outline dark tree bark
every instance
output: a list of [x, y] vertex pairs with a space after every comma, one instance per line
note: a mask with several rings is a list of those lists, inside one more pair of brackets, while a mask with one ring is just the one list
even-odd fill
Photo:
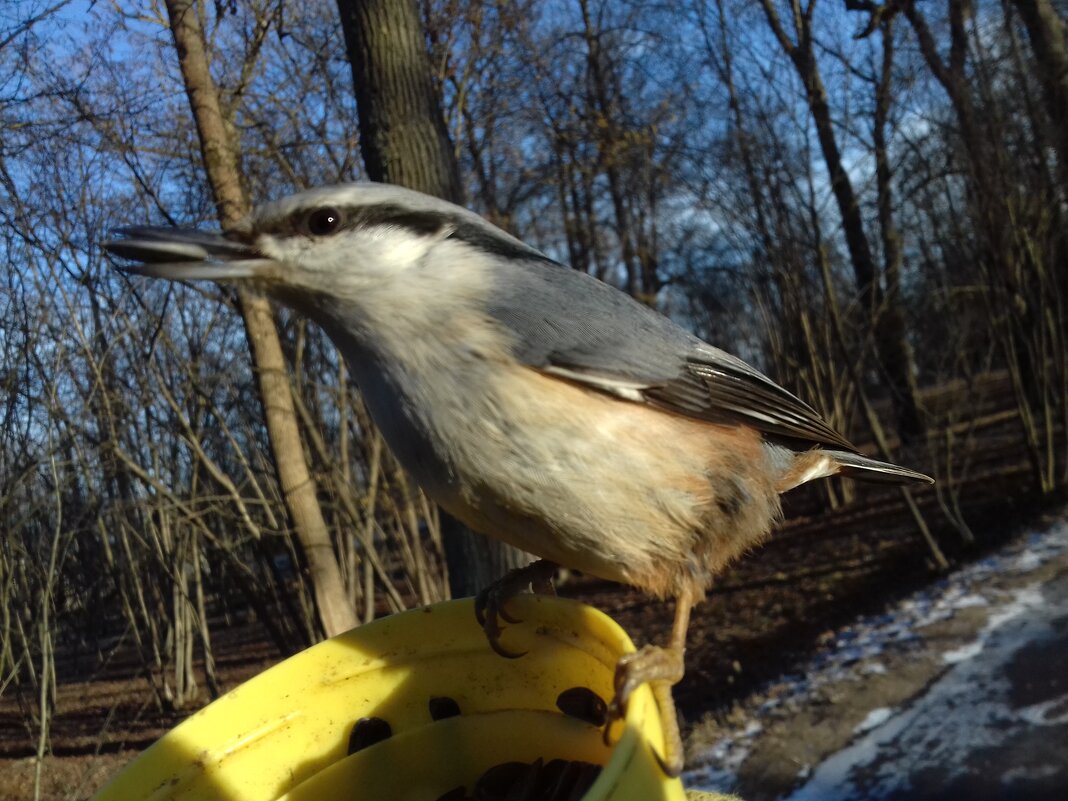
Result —
[[[262, 296], [240, 292], [239, 301], [260, 392], [269, 439], [282, 494], [306, 562], [322, 628], [329, 637], [358, 625], [354, 610], [349, 603], [330, 535], [318, 500], [316, 483], [307, 464], [280, 339], [269, 302]], [[167, 10], [182, 75], [199, 136], [205, 168], [223, 228], [231, 227], [248, 212], [250, 205], [242, 184], [237, 147], [221, 107], [218, 90], [211, 75], [209, 61], [195, 0], [167, 0]]]
[[826, 92], [816, 60], [811, 25], [811, 14], [815, 5], [814, 0], [803, 10], [799, 0], [792, 0], [791, 6], [797, 42], [792, 41], [786, 32], [771, 0], [761, 0], [771, 29], [795, 68], [805, 88], [807, 102], [843, 225], [843, 229], [857, 287], [865, 310], [873, 325], [878, 360], [887, 380], [897, 420], [897, 428], [902, 441], [919, 441], [926, 435], [915, 389], [912, 360], [905, 336], [904, 315], [897, 298], [884, 294], [879, 283], [877, 270], [855, 191], [843, 164]]
[[893, 17], [887, 17], [880, 22], [883, 49], [880, 75], [877, 79], [873, 129], [873, 140], [876, 169], [878, 220], [883, 249], [883, 272], [885, 284], [885, 310], [881, 322], [886, 343], [882, 347], [882, 355], [888, 379], [900, 383], [900, 399], [895, 405], [902, 440], [918, 440], [926, 431], [926, 422], [917, 401], [919, 394], [911, 348], [909, 344], [901, 290], [901, 272], [902, 260], [901, 239], [893, 216], [893, 172], [890, 164], [886, 134], [889, 125], [894, 48]]
[[1068, 193], [1068, 45], [1065, 21], [1059, 16], [1049, 0], [1012, 0], [1025, 25], [1037, 65], [1051, 124], [1052, 137], [1058, 152], [1058, 159], [1064, 191]]
[[[368, 175], [372, 180], [405, 186], [458, 203], [463, 201], [458, 165], [433, 81], [422, 24], [416, 0], [338, 0], [341, 23], [352, 69], [359, 116], [360, 145]], [[528, 555], [499, 541], [477, 535], [443, 513], [442, 530], [451, 593], [454, 597], [474, 594], [508, 570], [528, 563]]]
[[586, 63], [589, 80], [589, 94], [588, 103], [593, 116], [592, 136], [597, 143], [600, 165], [607, 179], [626, 279], [625, 289], [629, 294], [647, 304], [654, 305], [661, 286], [653, 247], [642, 247], [641, 221], [637, 219], [628, 196], [634, 187], [627, 186], [626, 176], [620, 166], [620, 158], [628, 147], [624, 142], [625, 136], [617, 124], [619, 113], [618, 92], [613, 92], [610, 82], [609, 66], [602, 50], [600, 31], [596, 30], [590, 12], [588, 0], [578, 0], [584, 24], [582, 34], [586, 47]]
[[1068, 415], [1065, 382], [1051, 378], [1051, 370], [1062, 371], [1065, 360], [1065, 322], [1056, 287], [1062, 271], [1039, 255], [1029, 226], [1020, 219], [1029, 197], [1021, 193], [1016, 167], [1009, 159], [996, 118], [984, 116], [973, 95], [973, 80], [966, 69], [969, 51], [967, 21], [975, 10], [969, 0], [947, 0], [950, 47], [945, 58], [916, 0], [903, 0], [900, 9], [916, 37], [922, 57], [948, 97], [956, 115], [969, 183], [968, 205], [982, 249], [978, 265], [983, 274], [990, 319], [1009, 371], [1017, 401], [1019, 419], [1037, 483], [1044, 493], [1054, 490], [1058, 449], [1053, 445], [1056, 427], [1051, 423], [1055, 414]]
[[418, 7], [414, 0], [338, 0], [343, 32], [352, 70], [358, 109], [361, 152], [370, 179], [412, 188], [457, 203], [463, 203], [463, 193], [456, 159], [432, 79], [428, 54]]

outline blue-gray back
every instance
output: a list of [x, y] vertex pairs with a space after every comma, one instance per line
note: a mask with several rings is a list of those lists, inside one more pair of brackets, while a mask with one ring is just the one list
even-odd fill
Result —
[[750, 425], [775, 439], [855, 449], [851, 444], [825, 423], [815, 410], [736, 357], [701, 341], [661, 314], [620, 291], [588, 275], [547, 260], [501, 259], [496, 273], [499, 277], [491, 291], [489, 313], [515, 336], [517, 358], [533, 368], [553, 371], [602, 391], [611, 391], [686, 415], [717, 423]]

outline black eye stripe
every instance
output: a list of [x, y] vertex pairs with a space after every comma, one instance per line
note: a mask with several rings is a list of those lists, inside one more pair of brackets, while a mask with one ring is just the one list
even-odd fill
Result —
[[388, 225], [403, 228], [419, 235], [434, 235], [452, 223], [449, 216], [437, 212], [413, 210], [391, 205], [363, 206], [352, 210], [352, 225], [370, 227], [378, 225]]
[[305, 208], [293, 213], [286, 218], [266, 221], [260, 226], [261, 230], [282, 235], [300, 235], [327, 236], [345, 230], [382, 225], [390, 225], [406, 229], [418, 235], [434, 235], [451, 224], [450, 216], [441, 213], [416, 211], [393, 205], [377, 206], [327, 206], [311, 209]]
[[[542, 254], [517, 242], [490, 226], [482, 226], [464, 215], [428, 210], [415, 210], [394, 204], [377, 204], [373, 205], [306, 207], [280, 219], [266, 220], [257, 227], [263, 232], [283, 236], [304, 236], [327, 237], [347, 230], [378, 226], [394, 226], [421, 236], [432, 236], [449, 228], [448, 238], [464, 242], [480, 250], [509, 258], [555, 262]], [[338, 224], [329, 230], [319, 229], [313, 232], [311, 224], [313, 216], [323, 214], [327, 216], [338, 215]]]

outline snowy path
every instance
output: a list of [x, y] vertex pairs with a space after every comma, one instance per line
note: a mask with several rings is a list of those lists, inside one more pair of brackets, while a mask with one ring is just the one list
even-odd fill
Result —
[[[770, 689], [746, 715], [746, 724], [725, 732], [706, 755], [706, 764], [687, 775], [688, 787], [721, 790], [740, 789], [747, 798], [785, 798], [791, 801], [915, 801], [1068, 799], [1068, 525], [1063, 520], [905, 600], [887, 614], [864, 619], [836, 633], [834, 640], [803, 672]], [[907, 693], [894, 685], [889, 704], [880, 693], [890, 679], [908, 674], [915, 678]]]

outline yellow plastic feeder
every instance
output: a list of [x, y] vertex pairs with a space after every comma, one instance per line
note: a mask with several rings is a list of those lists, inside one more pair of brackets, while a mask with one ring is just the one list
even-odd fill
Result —
[[617, 623], [591, 607], [563, 599], [524, 595], [509, 602], [509, 612], [525, 621], [506, 628], [501, 644], [510, 651], [526, 651], [521, 658], [507, 659], [493, 652], [475, 618], [471, 599], [447, 602], [387, 617], [321, 643], [260, 674], [190, 717], [154, 744], [94, 797], [98, 801], [464, 801], [499, 776], [555, 761], [556, 770], [597, 772], [583, 763], [602, 767], [582, 801], [685, 801], [682, 782], [664, 777], [654, 754], [664, 747], [658, 708], [647, 686], [633, 693], [626, 719], [613, 725], [608, 747], [598, 716], [611, 696], [614, 669], [619, 657], [635, 648]]

